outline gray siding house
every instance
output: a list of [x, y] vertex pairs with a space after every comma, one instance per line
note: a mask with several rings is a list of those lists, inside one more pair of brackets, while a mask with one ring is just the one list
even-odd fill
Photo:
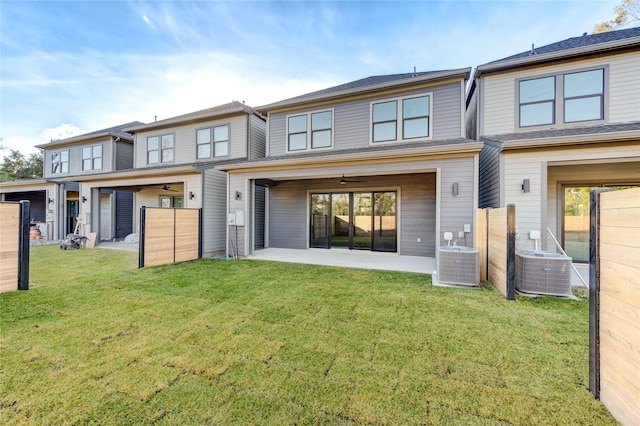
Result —
[[602, 186], [621, 188], [640, 185], [640, 27], [576, 37], [533, 49], [496, 61], [479, 66], [467, 97], [467, 125], [484, 145], [480, 156], [479, 173], [479, 207], [501, 207], [512, 203], [516, 205], [518, 239], [516, 248], [533, 249], [536, 243], [531, 237], [530, 231], [541, 232], [541, 248], [555, 252], [556, 248], [547, 227], [574, 261], [588, 261], [589, 215], [588, 200], [590, 188]]
[[445, 244], [443, 233], [447, 231], [462, 235], [460, 243], [473, 246], [475, 209], [478, 197], [478, 159], [482, 143], [465, 138], [465, 87], [471, 68], [453, 70], [374, 76], [256, 108], [267, 117], [267, 141], [265, 158], [220, 165], [217, 169], [228, 172], [228, 211], [235, 223], [229, 227], [230, 249], [245, 257], [264, 247], [299, 249], [380, 251], [412, 256], [435, 257], [438, 246]]
[[265, 120], [257, 111], [242, 103], [234, 102], [146, 124], [138, 123], [125, 129], [133, 135], [132, 161], [128, 169], [115, 172], [100, 172], [83, 176], [80, 188], [80, 196], [90, 200], [85, 211], [87, 215], [87, 225], [91, 232], [97, 232], [101, 240], [107, 239], [104, 234], [106, 213], [109, 207], [103, 204], [102, 194], [109, 191], [128, 192], [132, 197], [129, 213], [133, 218], [133, 232], [138, 232], [140, 207], [203, 208], [203, 255], [224, 252], [226, 241], [227, 201], [227, 174], [214, 168], [218, 165], [230, 162], [255, 160], [265, 155]]
[[[122, 129], [142, 123], [136, 121], [36, 146], [44, 153], [43, 179], [28, 181], [3, 183], [0, 187], [2, 199], [8, 201], [31, 200], [32, 220], [38, 222], [44, 238], [52, 240], [61, 239], [68, 233], [74, 232], [78, 218], [84, 223], [88, 199], [80, 197], [79, 184], [84, 176], [96, 173], [112, 173], [122, 169], [127, 169], [133, 167], [133, 136]], [[123, 237], [132, 231], [132, 215], [122, 212], [131, 204], [132, 194], [111, 191], [99, 194], [107, 208], [105, 212], [109, 226], [103, 233], [109, 237]]]

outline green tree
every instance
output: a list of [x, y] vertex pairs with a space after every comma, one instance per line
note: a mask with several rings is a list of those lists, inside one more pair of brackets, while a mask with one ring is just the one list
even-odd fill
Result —
[[9, 155], [5, 157], [0, 167], [0, 181], [4, 182], [24, 180], [40, 178], [43, 176], [43, 156], [42, 151], [32, 154], [27, 157], [18, 151], [15, 150], [11, 150]]
[[601, 33], [617, 29], [635, 21], [640, 21], [640, 0], [624, 0], [614, 9], [616, 16], [611, 20], [601, 22], [594, 27], [593, 33]]

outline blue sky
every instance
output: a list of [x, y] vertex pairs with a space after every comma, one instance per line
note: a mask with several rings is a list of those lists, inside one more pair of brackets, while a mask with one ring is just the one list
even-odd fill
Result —
[[532, 43], [540, 46], [592, 31], [595, 23], [612, 18], [617, 1], [339, 1], [335, 2], [285, 1], [25, 1], [1, 0], [0, 5], [0, 135], [6, 156], [11, 148], [26, 153], [35, 152], [34, 145], [131, 121], [149, 122], [238, 100], [258, 106], [372, 75], [420, 71], [440, 70], [475, 66], [530, 49]]

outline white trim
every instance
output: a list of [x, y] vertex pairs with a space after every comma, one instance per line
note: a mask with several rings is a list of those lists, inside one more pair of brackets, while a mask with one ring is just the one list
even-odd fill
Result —
[[267, 114], [267, 117], [265, 129], [265, 157], [269, 157], [270, 155], [270, 123], [269, 114]]
[[[290, 154], [331, 150], [334, 148], [335, 136], [335, 107], [321, 109], [301, 112], [293, 113], [285, 115], [285, 153]], [[313, 133], [312, 128], [312, 114], [324, 113], [322, 112], [331, 112], [331, 142], [330, 146], [326, 147], [312, 148], [312, 142]], [[306, 116], [306, 149], [294, 150], [289, 150], [289, 131], [288, 126], [290, 117], [296, 117], [299, 116]]]
[[460, 108], [460, 138], [466, 138], [466, 96], [465, 83], [467, 83], [463, 80], [460, 82], [461, 86], [461, 93], [460, 97], [461, 101]]
[[440, 238], [441, 220], [441, 199], [442, 193], [441, 186], [442, 174], [442, 170], [439, 166], [436, 170], [436, 185], [435, 189], [436, 207], [435, 239], [434, 243], [436, 264], [436, 268], [437, 268], [439, 257]]
[[[434, 97], [432, 92], [422, 92], [393, 98], [383, 99], [378, 99], [370, 101], [369, 110], [369, 146], [379, 146], [393, 144], [412, 142], [417, 142], [429, 140], [433, 140]], [[407, 99], [420, 98], [422, 97], [429, 97], [429, 104], [428, 119], [429, 125], [427, 137], [422, 137], [403, 139], [403, 101]], [[396, 139], [392, 140], [375, 142], [373, 140], [373, 105], [378, 104], [392, 102], [397, 102], [396, 111]], [[464, 122], [464, 113], [461, 118]]]
[[477, 238], [476, 240], [477, 232], [476, 227], [477, 219], [476, 215], [479, 207], [479, 153], [474, 158], [474, 166], [473, 189], [473, 205], [472, 224], [471, 222], [472, 230], [472, 245], [475, 249], [477, 246]]

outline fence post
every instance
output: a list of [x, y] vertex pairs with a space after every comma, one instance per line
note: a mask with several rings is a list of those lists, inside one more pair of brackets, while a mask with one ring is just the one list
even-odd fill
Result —
[[598, 188], [590, 191], [590, 228], [589, 251], [589, 389], [596, 399], [599, 399], [600, 393], [600, 351], [599, 332], [600, 326], [599, 322], [600, 300], [600, 199], [599, 194], [603, 192], [608, 192], [613, 190], [609, 188]]
[[507, 300], [515, 300], [515, 239], [516, 234], [515, 230], [516, 222], [516, 208], [515, 204], [509, 204], [507, 208], [507, 271], [506, 284]]
[[19, 238], [18, 269], [18, 290], [29, 290], [29, 275], [30, 253], [30, 201], [22, 200], [24, 201], [20, 201], [19, 226]]
[[142, 206], [140, 210], [140, 219], [139, 242], [139, 257], [138, 268], [143, 268], [145, 259], [144, 260], [145, 242], [145, 229], [146, 207]]

